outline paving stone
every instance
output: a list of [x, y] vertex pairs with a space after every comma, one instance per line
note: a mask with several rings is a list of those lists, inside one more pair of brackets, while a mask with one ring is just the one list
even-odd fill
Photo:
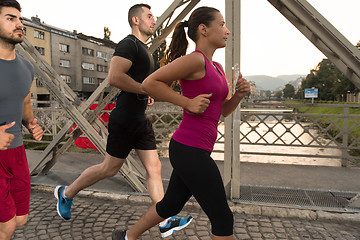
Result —
[[[84, 196], [75, 197], [74, 204], [71, 220], [66, 221], [61, 219], [57, 214], [56, 209], [56, 204], [52, 192], [38, 191], [32, 191], [31, 198], [29, 220], [23, 227], [18, 228], [15, 232], [13, 240], [60, 240], [64, 239], [111, 240], [111, 234], [114, 229], [126, 229], [137, 221], [150, 205], [142, 197], [139, 201], [135, 201], [135, 196], [132, 197], [133, 200], [125, 204], [118, 204], [118, 201], [110, 200], [107, 198], [94, 198], [91, 194]], [[270, 217], [257, 215], [248, 215], [241, 213], [234, 212], [234, 239], [264, 240], [283, 239], [299, 240], [314, 239], [337, 240], [360, 240], [360, 226], [359, 222], [343, 222], [312, 220], [293, 218]], [[211, 225], [208, 218], [201, 209], [194, 207], [185, 207], [182, 212], [177, 215], [184, 217], [190, 215], [194, 216], [194, 221], [184, 230], [175, 233], [168, 239], [181, 240], [207, 240], [211, 239]], [[162, 240], [157, 225], [144, 233], [140, 239], [145, 240]]]

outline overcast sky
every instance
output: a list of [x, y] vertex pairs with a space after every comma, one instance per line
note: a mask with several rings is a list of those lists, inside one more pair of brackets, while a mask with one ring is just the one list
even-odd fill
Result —
[[[241, 72], [245, 75], [265, 75], [276, 76], [286, 74], [308, 74], [325, 56], [266, 0], [241, 0], [241, 34], [242, 38], [241, 49]], [[54, 2], [49, 0], [18, 0], [22, 6], [22, 16], [29, 18], [37, 15], [43, 22], [69, 31], [76, 30], [84, 34], [102, 38], [104, 25], [110, 28], [112, 41], [117, 42], [131, 32], [127, 20], [127, 11], [133, 4], [143, 2], [152, 6], [152, 11], [155, 16], [160, 16], [173, 1], [169, 0], [147, 0], [143, 1], [123, 0], [63, 0]], [[354, 45], [360, 40], [360, 27], [359, 0], [307, 0]], [[225, 1], [217, 0], [202, 0], [197, 6], [209, 6], [217, 8], [225, 15]], [[218, 50], [213, 59], [224, 64], [224, 50]]]

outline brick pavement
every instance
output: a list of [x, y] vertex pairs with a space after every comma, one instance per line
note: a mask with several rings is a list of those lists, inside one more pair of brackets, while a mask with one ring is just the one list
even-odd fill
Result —
[[[29, 221], [26, 225], [16, 230], [13, 239], [39, 240], [84, 239], [111, 239], [111, 234], [114, 229], [123, 229], [135, 223], [146, 210], [150, 202], [144, 202], [124, 200], [118, 200], [116, 201], [104, 198], [98, 198], [88, 195], [81, 195], [74, 200], [73, 216], [71, 220], [67, 221], [62, 220], [57, 214], [55, 198], [51, 192], [33, 188], [31, 197]], [[353, 240], [360, 239], [360, 226], [359, 222], [349, 222], [319, 221], [294, 218], [285, 218], [271, 217], [234, 213], [234, 217], [235, 223], [234, 227], [235, 239], [252, 239], [256, 240], [265, 239], [300, 239]], [[190, 215], [194, 216], [194, 221], [184, 230], [177, 232], [167, 239], [185, 240], [183, 239], [196, 240], [210, 239], [210, 224], [207, 217], [201, 209], [193, 206], [186, 206], [179, 216], [183, 216]], [[161, 238], [157, 227], [153, 227], [143, 235], [140, 239], [149, 240], [160, 240]]]

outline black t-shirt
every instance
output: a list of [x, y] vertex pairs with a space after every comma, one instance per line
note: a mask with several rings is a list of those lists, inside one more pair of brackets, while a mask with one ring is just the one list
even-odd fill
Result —
[[[142, 83], [145, 78], [153, 72], [154, 68], [154, 64], [152, 56], [145, 44], [133, 35], [129, 35], [126, 37], [117, 44], [114, 54], [114, 56], [119, 56], [127, 59], [131, 61], [132, 65], [127, 74], [137, 82]], [[148, 96], [146, 95], [132, 93], [121, 91], [118, 96], [116, 100], [116, 106], [109, 117], [113, 120], [120, 122], [137, 121], [146, 120], [145, 111], [147, 106]]]

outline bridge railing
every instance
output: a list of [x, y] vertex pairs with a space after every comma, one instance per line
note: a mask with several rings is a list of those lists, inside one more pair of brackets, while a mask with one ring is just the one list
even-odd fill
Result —
[[[359, 154], [360, 138], [360, 117], [359, 104], [282, 104], [278, 103], [274, 104], [263, 104], [243, 103], [240, 139], [240, 146], [252, 146], [251, 150], [245, 151], [241, 151], [241, 154], [292, 157], [307, 159], [340, 159], [339, 163], [343, 166], [350, 166], [359, 164], [360, 158]], [[299, 109], [304, 108], [308, 110], [318, 108], [334, 109], [328, 112], [337, 112], [330, 114], [321, 114], [300, 112]], [[271, 146], [271, 152], [267, 149]]]
[[[240, 145], [240, 161], [257, 161], [266, 157], [269, 163], [284, 163], [291, 162], [297, 164], [313, 165], [324, 160], [333, 160], [335, 166], [360, 166], [359, 148], [360, 144], [360, 114], [355, 114], [360, 104], [290, 104], [274, 103], [268, 104], [242, 103], [241, 108], [240, 137], [238, 141]], [[156, 102], [153, 106], [148, 107], [147, 114], [153, 124], [160, 156], [168, 157], [167, 147], [172, 134], [178, 126], [182, 118], [182, 109], [171, 104]], [[65, 111], [59, 108], [54, 101], [49, 107], [37, 107], [34, 103], [34, 113], [43, 127], [45, 137], [43, 143], [49, 143], [52, 139], [59, 132], [69, 119]], [[224, 161], [224, 151], [226, 142], [224, 120], [220, 119], [218, 130], [218, 136], [212, 156], [215, 160]], [[337, 114], [321, 114], [303, 113], [297, 110], [301, 108], [314, 108], [317, 107], [324, 107], [337, 110]], [[109, 114], [111, 111], [104, 111], [100, 114]], [[25, 139], [24, 142], [35, 142], [30, 139]]]

